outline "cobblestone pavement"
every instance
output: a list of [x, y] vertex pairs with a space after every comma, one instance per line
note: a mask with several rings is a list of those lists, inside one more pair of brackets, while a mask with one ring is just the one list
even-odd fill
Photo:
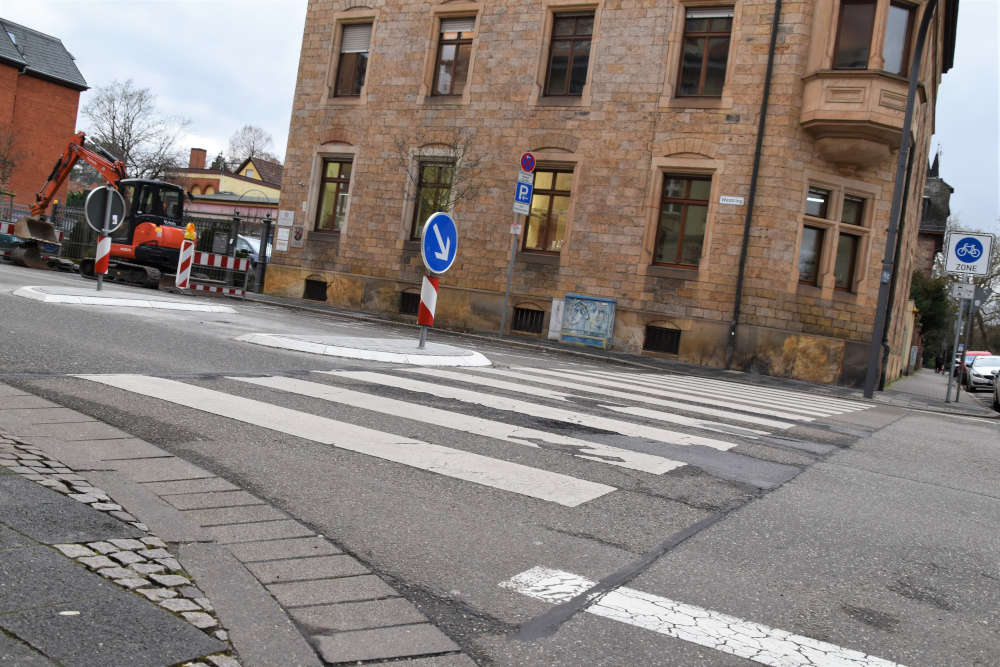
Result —
[[229, 642], [230, 651], [215, 651], [187, 664], [226, 667], [238, 665], [369, 663], [414, 659], [444, 666], [474, 664], [451, 639], [430, 623], [424, 613], [358, 560], [321, 535], [234, 484], [117, 429], [14, 388], [0, 384], [0, 473], [8, 472], [68, 497], [138, 532], [136, 537], [60, 541], [50, 546], [79, 566], [80, 573], [93, 572], [148, 603], [174, 614], [218, 642]]

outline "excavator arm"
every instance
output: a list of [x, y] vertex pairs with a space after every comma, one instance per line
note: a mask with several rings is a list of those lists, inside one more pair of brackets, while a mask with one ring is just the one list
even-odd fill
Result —
[[66, 149], [54, 166], [44, 185], [35, 197], [35, 201], [30, 208], [31, 217], [42, 216], [51, 203], [55, 194], [68, 178], [72, 169], [79, 160], [83, 160], [95, 168], [108, 183], [117, 188], [120, 180], [126, 178], [125, 164], [98, 146], [93, 150], [85, 148], [85, 132], [79, 132], [69, 141]]

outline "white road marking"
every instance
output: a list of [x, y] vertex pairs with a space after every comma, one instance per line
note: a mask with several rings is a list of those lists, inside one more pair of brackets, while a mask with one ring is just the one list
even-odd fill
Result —
[[491, 487], [574, 507], [616, 490], [612, 487], [472, 453], [399, 436], [255, 400], [172, 380], [138, 375], [79, 375], [77, 377], [309, 440]]
[[654, 474], [661, 474], [687, 464], [649, 454], [608, 446], [583, 440], [453, 412], [320, 383], [279, 376], [269, 377], [233, 377], [229, 379], [343, 404], [456, 430], [506, 441], [518, 445], [539, 448], [538, 441], [572, 449], [574, 454], [582, 458]]
[[[575, 395], [563, 392], [556, 392], [520, 383], [508, 382], [478, 375], [439, 369], [404, 369], [408, 372], [423, 375], [433, 379], [448, 379], [486, 387], [505, 389], [521, 395], [538, 396], [568, 400]], [[765, 431], [741, 427], [710, 420], [700, 419], [672, 413], [658, 413], [656, 419], [673, 424], [731, 434], [736, 433], [748, 437], [769, 434]], [[617, 409], [609, 406], [603, 406], [613, 410]]]
[[[790, 428], [793, 424], [751, 415], [744, 415], [728, 410], [710, 408], [683, 402], [660, 399], [634, 392], [619, 391], [606, 388], [618, 384], [593, 378], [588, 376], [574, 377], [570, 380], [554, 378], [567, 376], [556, 371], [526, 368], [511, 370], [484, 368], [482, 372], [494, 375], [517, 378], [525, 381], [573, 389], [579, 392], [597, 393], [607, 397], [640, 402], [658, 406], [674, 408], [687, 411], [780, 429]], [[629, 414], [639, 414], [627, 409], [603, 404], [604, 408]], [[643, 416], [656, 419], [659, 412], [647, 410]], [[538, 377], [532, 373], [537, 373], [552, 377]], [[535, 389], [530, 390], [533, 394]]]
[[633, 376], [657, 385], [682, 390], [710, 392], [716, 392], [726, 397], [737, 397], [762, 403], [781, 409], [795, 410], [821, 416], [828, 416], [845, 412], [864, 409], [868, 406], [850, 405], [840, 405], [833, 401], [828, 401], [823, 398], [809, 395], [753, 386], [713, 379], [643, 374]]
[[[331, 345], [280, 334], [254, 333], [239, 336], [235, 339], [242, 342], [321, 355], [405, 364], [437, 366], [488, 366], [492, 363], [479, 352], [471, 351], [467, 354], [442, 354], [438, 355], [428, 354], [408, 353], [401, 351], [389, 351], [353, 346]], [[397, 344], [399, 339], [385, 339]]]
[[[621, 587], [599, 596], [585, 610], [590, 613], [760, 663], [777, 667], [902, 667], [895, 663], [857, 651], [707, 609], [625, 587]], [[593, 587], [595, 583], [572, 573], [536, 566], [499, 585], [536, 599], [554, 603], [565, 602]]]
[[738, 390], [750, 394], [762, 396], [768, 396], [820, 407], [850, 411], [867, 409], [867, 405], [857, 402], [826, 395], [811, 394], [804, 391], [796, 391], [709, 378], [699, 378], [691, 376], [665, 375], [655, 375], [655, 380], [684, 382], [706, 387], [717, 387], [721, 390]]
[[313, 371], [320, 373], [431, 395], [518, 413], [616, 432], [625, 435], [649, 439], [677, 445], [703, 445], [726, 452], [737, 444], [729, 442], [596, 416], [509, 398], [393, 375], [364, 371]]
[[595, 383], [603, 377], [608, 386], [615, 386], [635, 392], [680, 399], [686, 402], [696, 403], [757, 413], [795, 421], [813, 421], [815, 417], [809, 416], [807, 409], [782, 407], [779, 411], [774, 406], [762, 407], [759, 400], [727, 396], [720, 398], [720, 392], [711, 392], [697, 391], [684, 387], [673, 389], [666, 385], [655, 384], [645, 381], [643, 377], [637, 374], [612, 373], [601, 371], [586, 372], [573, 369], [551, 370], [523, 368], [533, 372], [558, 375], [562, 377], [585, 378]]

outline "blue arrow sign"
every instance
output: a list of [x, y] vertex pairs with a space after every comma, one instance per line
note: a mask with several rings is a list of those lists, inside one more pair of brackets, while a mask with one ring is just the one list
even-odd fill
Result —
[[430, 215], [423, 228], [421, 251], [422, 259], [425, 266], [430, 272], [438, 274], [446, 272], [452, 265], [457, 254], [457, 228], [453, 219], [445, 213], [439, 212]]

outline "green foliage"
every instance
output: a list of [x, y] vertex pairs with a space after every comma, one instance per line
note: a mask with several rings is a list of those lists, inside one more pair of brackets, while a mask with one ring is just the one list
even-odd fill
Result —
[[86, 199], [89, 193], [86, 191], [77, 191], [75, 192], [68, 192], [66, 199], [66, 205], [72, 207], [84, 207]]
[[947, 277], [930, 278], [919, 272], [915, 272], [912, 279], [910, 296], [919, 312], [924, 353], [925, 365], [932, 365], [934, 357], [947, 346], [954, 314], [952, 305], [948, 295], [951, 282]]

